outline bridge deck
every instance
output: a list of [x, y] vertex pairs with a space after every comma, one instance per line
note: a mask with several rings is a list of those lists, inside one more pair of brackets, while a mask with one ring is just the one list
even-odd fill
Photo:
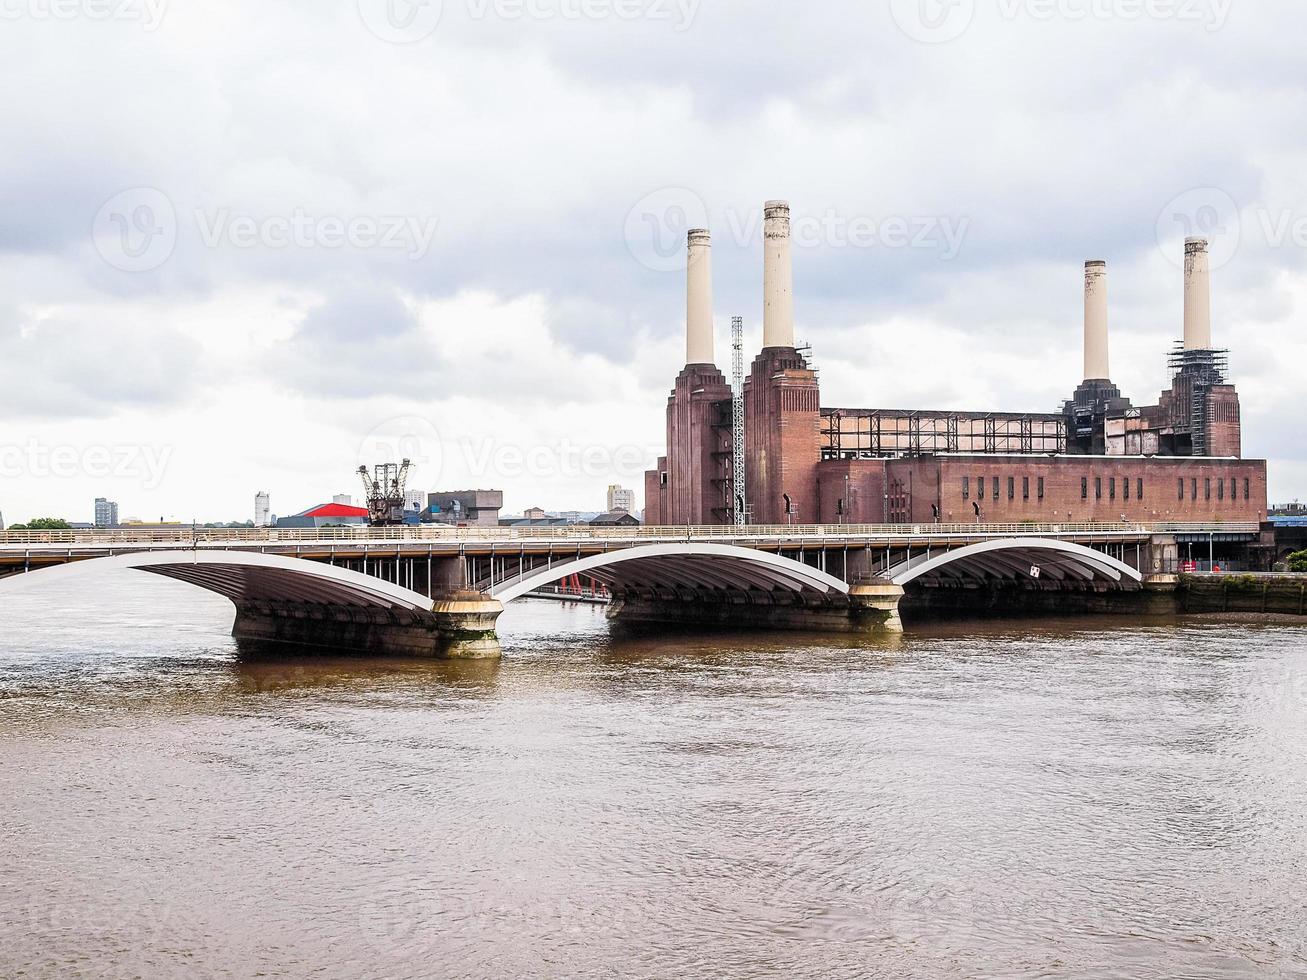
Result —
[[327, 562], [380, 559], [454, 558], [485, 559], [511, 555], [546, 558], [578, 557], [654, 544], [691, 543], [726, 545], [780, 553], [800, 558], [837, 552], [952, 549], [994, 540], [1029, 537], [1062, 540], [1099, 547], [1143, 544], [1156, 535], [1256, 537], [1261, 527], [1254, 523], [1195, 524], [1069, 523], [1065, 524], [974, 524], [730, 526], [601, 528], [582, 526], [539, 528], [499, 527], [495, 528], [427, 526], [390, 528], [349, 527], [313, 529], [224, 529], [186, 528], [0, 532], [0, 575], [56, 564], [141, 552], [227, 550], [291, 556]]
[[306, 529], [127, 528], [48, 531], [0, 531], [0, 553], [45, 545], [108, 549], [129, 546], [241, 546], [348, 543], [365, 544], [423, 544], [442, 545], [516, 543], [563, 543], [600, 541], [654, 543], [675, 541], [758, 542], [827, 540], [899, 543], [909, 539], [944, 538], [971, 540], [1027, 535], [1043, 537], [1145, 537], [1157, 534], [1258, 534], [1259, 524], [1230, 522], [1213, 524], [1176, 523], [948, 524], [725, 526], [662, 526], [602, 528], [579, 525], [560, 527], [464, 527], [428, 526], [379, 528], [357, 527]]

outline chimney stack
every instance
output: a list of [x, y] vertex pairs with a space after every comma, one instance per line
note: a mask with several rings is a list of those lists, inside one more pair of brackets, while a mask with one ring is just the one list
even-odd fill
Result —
[[1199, 238], [1188, 238], [1185, 243], [1184, 278], [1184, 347], [1186, 351], [1212, 350], [1210, 291], [1210, 266], [1207, 240]]
[[763, 348], [793, 348], [795, 344], [790, 224], [790, 208], [787, 201], [770, 201], [765, 204], [764, 237], [764, 317]]
[[1084, 316], [1084, 381], [1110, 379], [1109, 365], [1108, 310], [1107, 274], [1105, 260], [1086, 261], [1085, 270]]
[[714, 364], [714, 333], [712, 299], [711, 242], [710, 231], [703, 229], [693, 229], [688, 232], [687, 301], [687, 345], [686, 364]]

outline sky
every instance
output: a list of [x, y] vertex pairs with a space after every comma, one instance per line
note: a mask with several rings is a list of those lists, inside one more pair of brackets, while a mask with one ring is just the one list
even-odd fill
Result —
[[250, 520], [259, 489], [282, 516], [359, 488], [356, 468], [408, 455], [418, 489], [503, 488], [506, 508], [601, 510], [608, 483], [637, 487], [663, 445], [665, 398], [684, 359], [684, 230], [713, 229], [718, 364], [729, 371], [729, 318], [743, 316], [749, 356], [761, 345], [762, 203], [784, 198], [793, 204], [797, 335], [812, 345], [826, 406], [1053, 411], [1081, 380], [1082, 270], [1086, 258], [1109, 261], [1113, 380], [1138, 404], [1152, 404], [1166, 382], [1165, 356], [1182, 331], [1182, 238], [1195, 233], [1212, 239], [1214, 340], [1227, 348], [1244, 405], [1244, 455], [1269, 458], [1273, 499], [1307, 498], [1307, 441], [1301, 434], [1307, 355], [1307, 5], [1295, 0], [475, 0], [0, 0], [0, 506], [8, 523], [45, 515], [89, 522], [97, 495], [119, 501], [123, 519]]

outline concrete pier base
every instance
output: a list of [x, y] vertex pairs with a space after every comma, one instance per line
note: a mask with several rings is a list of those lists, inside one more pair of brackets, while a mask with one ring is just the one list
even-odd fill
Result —
[[908, 593], [900, 606], [910, 624], [942, 619], [1004, 617], [1064, 617], [1086, 615], [1174, 615], [1178, 610], [1175, 576], [1149, 576], [1141, 586], [1119, 589], [1100, 582], [1085, 582], [1076, 587], [1023, 583], [970, 584], [945, 587], [914, 587]]
[[897, 601], [904, 591], [896, 585], [870, 587], [870, 591], [849, 597], [841, 596], [823, 600], [779, 599], [738, 596], [715, 600], [655, 599], [628, 597], [616, 598], [609, 608], [608, 617], [616, 623], [643, 624], [669, 624], [740, 629], [765, 629], [804, 632], [870, 633], [901, 633], [903, 627], [897, 611]]
[[1141, 613], [1148, 615], [1170, 615], [1179, 611], [1179, 595], [1180, 581], [1179, 576], [1170, 574], [1153, 574], [1144, 576], [1139, 600]]
[[850, 593], [851, 619], [855, 627], [862, 631], [893, 633], [903, 633], [903, 625], [898, 606], [906, 591], [900, 586], [888, 582], [853, 586]]
[[496, 631], [496, 623], [504, 608], [499, 601], [477, 592], [463, 592], [434, 602], [432, 612], [440, 637], [440, 656], [449, 659], [498, 659], [502, 654]]
[[259, 653], [309, 651], [324, 653], [454, 659], [495, 659], [502, 655], [494, 628], [503, 605], [476, 592], [437, 601], [430, 612], [375, 609], [353, 606], [261, 601], [238, 604], [232, 634], [242, 648]]

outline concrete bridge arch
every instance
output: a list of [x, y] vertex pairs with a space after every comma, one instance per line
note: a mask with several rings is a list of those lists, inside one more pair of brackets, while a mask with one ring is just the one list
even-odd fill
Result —
[[849, 584], [819, 569], [775, 553], [729, 545], [677, 542], [630, 547], [537, 568], [493, 585], [488, 592], [504, 604], [573, 575], [585, 575], [605, 584], [614, 594], [651, 594], [661, 591], [697, 598], [723, 594], [776, 593], [795, 595], [832, 596], [849, 594]]
[[218, 594], [237, 604], [262, 601], [292, 601], [401, 612], [429, 611], [433, 602], [423, 595], [373, 576], [326, 564], [287, 556], [241, 551], [207, 550], [195, 551], [142, 552], [86, 559], [0, 580], [0, 592], [17, 590], [50, 581], [54, 576], [73, 577], [95, 571], [115, 569], [138, 570], [184, 582]]
[[502, 606], [477, 595], [452, 594], [435, 600], [396, 584], [343, 567], [295, 557], [244, 551], [193, 551], [171, 550], [90, 558], [0, 580], [0, 594], [26, 589], [56, 577], [73, 578], [98, 570], [133, 569], [187, 583], [228, 598], [237, 610], [232, 633], [238, 640], [387, 654], [480, 658], [500, 655], [493, 628]]
[[923, 553], [890, 568], [889, 577], [896, 586], [905, 587], [914, 582], [932, 585], [1042, 582], [1065, 586], [1101, 585], [1109, 588], [1126, 589], [1140, 587], [1143, 580], [1141, 572], [1103, 552], [1069, 541], [1035, 538], [1009, 538], [990, 540], [935, 554]]

